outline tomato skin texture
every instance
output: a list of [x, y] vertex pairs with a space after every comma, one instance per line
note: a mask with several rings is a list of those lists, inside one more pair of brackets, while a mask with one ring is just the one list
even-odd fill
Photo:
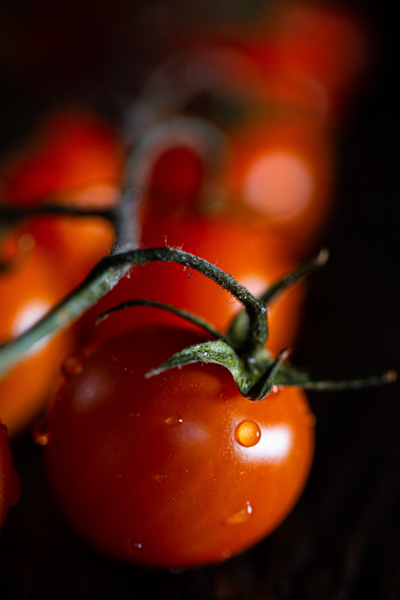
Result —
[[[42, 249], [34, 245], [33, 247], [19, 250], [9, 271], [0, 275], [0, 342], [5, 342], [21, 333], [40, 318], [58, 301], [62, 299], [63, 285], [59, 281], [59, 270], [56, 270]], [[44, 407], [50, 388], [59, 372], [60, 362], [72, 348], [72, 335], [67, 332], [58, 335], [50, 341], [39, 342], [38, 346], [30, 352], [24, 360], [10, 371], [0, 381], [0, 414], [11, 436], [21, 432]]]
[[[56, 393], [47, 418], [48, 441], [45, 451], [47, 471], [56, 502], [77, 532], [98, 549], [124, 561], [156, 567], [193, 567], [223, 560], [246, 549], [274, 529], [288, 513], [303, 489], [310, 467], [313, 450], [313, 419], [303, 392], [294, 388], [285, 388], [258, 403], [252, 403], [240, 395], [228, 371], [216, 365], [190, 365], [147, 379], [143, 374], [183, 347], [207, 339], [186, 329], [154, 326], [136, 329], [101, 344], [82, 357], [81, 368], [73, 370]], [[254, 421], [262, 431], [259, 441], [250, 447], [243, 446], [236, 439], [236, 429], [244, 421]]]
[[[166, 245], [181, 248], [205, 259], [229, 273], [256, 295], [260, 295], [268, 286], [287, 274], [297, 266], [297, 262], [286, 241], [263, 230], [222, 219], [203, 219], [186, 215], [176, 219], [163, 219], [153, 213], [144, 225], [142, 242], [145, 247], [162, 247]], [[165, 311], [146, 307], [136, 307], [113, 315], [94, 328], [95, 317], [108, 309], [130, 299], [141, 298], [161, 301], [193, 312], [205, 318], [224, 332], [241, 306], [229, 293], [203, 275], [175, 263], [149, 263], [132, 269], [129, 279], [125, 278], [90, 311], [82, 318], [82, 327], [86, 329], [86, 339], [103, 339], [137, 326], [152, 323], [182, 325], [182, 318]], [[275, 353], [294, 344], [300, 328], [302, 307], [306, 289], [305, 284], [301, 283], [286, 291], [272, 303], [269, 312], [270, 335], [267, 346]]]
[[19, 478], [13, 466], [6, 426], [0, 421], [0, 530], [4, 522], [8, 509], [18, 501], [21, 491]]

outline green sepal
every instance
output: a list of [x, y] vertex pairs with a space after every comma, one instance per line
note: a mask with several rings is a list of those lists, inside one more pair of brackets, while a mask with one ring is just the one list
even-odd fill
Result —
[[252, 388], [247, 392], [246, 397], [254, 402], [259, 401], [269, 395], [272, 390], [273, 386], [277, 385], [276, 381], [280, 366], [282, 361], [286, 359], [289, 353], [288, 350], [282, 350], [273, 361], [262, 375], [256, 382]]
[[[267, 306], [282, 293], [287, 289], [302, 279], [321, 267], [327, 262], [329, 255], [329, 251], [323, 247], [315, 258], [304, 264], [285, 276], [267, 289], [258, 299]], [[242, 310], [231, 322], [226, 338], [233, 347], [238, 348], [240, 347], [248, 332], [249, 326], [249, 319], [246, 310]]]
[[216, 364], [227, 368], [231, 374], [238, 388], [242, 395], [246, 396], [249, 390], [254, 386], [256, 374], [247, 371], [243, 362], [238, 356], [233, 348], [224, 341], [220, 340], [212, 341], [190, 346], [175, 354], [169, 359], [159, 366], [149, 371], [145, 376], [147, 378], [154, 376], [174, 367], [180, 367], [189, 364], [199, 362]]
[[355, 378], [351, 379], [338, 379], [322, 378], [322, 377], [286, 364], [280, 364], [274, 383], [276, 385], [300, 387], [304, 389], [326, 391], [337, 391], [349, 389], [360, 389], [392, 383], [396, 381], [397, 375], [395, 371], [389, 370], [381, 374]]

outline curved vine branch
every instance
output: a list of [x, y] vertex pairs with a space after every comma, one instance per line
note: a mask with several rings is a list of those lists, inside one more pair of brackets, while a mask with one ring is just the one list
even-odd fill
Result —
[[145, 264], [153, 261], [166, 262], [172, 261], [194, 269], [211, 279], [227, 290], [244, 305], [248, 313], [251, 325], [243, 346], [249, 356], [258, 352], [264, 345], [268, 335], [268, 330], [266, 316], [266, 309], [263, 303], [252, 296], [248, 290], [241, 285], [230, 275], [205, 260], [184, 251], [167, 247], [160, 248], [147, 248], [112, 254], [102, 259], [89, 274], [85, 281], [44, 317], [19, 337], [4, 344], [0, 348], [0, 376], [6, 372], [22, 359], [24, 354], [38, 341], [47, 336], [53, 336], [60, 330], [68, 326], [76, 320], [117, 284], [119, 280], [127, 274], [132, 266]]

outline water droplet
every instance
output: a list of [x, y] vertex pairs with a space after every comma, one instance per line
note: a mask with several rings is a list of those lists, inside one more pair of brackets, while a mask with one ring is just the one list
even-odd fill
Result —
[[247, 447], [251, 447], [255, 445], [260, 441], [261, 435], [261, 430], [258, 424], [251, 420], [245, 420], [240, 423], [236, 429], [235, 434], [236, 439], [240, 445]]
[[277, 393], [279, 390], [278, 386], [277, 385], [273, 385], [272, 387], [272, 391], [273, 393]]
[[8, 431], [8, 429], [6, 425], [4, 423], [0, 422], [0, 432], [5, 435], [7, 435]]
[[45, 419], [40, 419], [36, 421], [33, 427], [33, 438], [36, 444], [43, 446], [47, 445], [49, 438], [48, 426]]
[[77, 375], [82, 372], [83, 366], [85, 359], [85, 353], [81, 351], [72, 354], [65, 359], [62, 364], [61, 368], [64, 375], [69, 378], [73, 377]]
[[174, 416], [176, 415], [169, 417], [165, 421], [167, 425], [171, 427], [175, 427], [180, 425], [183, 423], [183, 419], [179, 416]]
[[134, 554], [139, 550], [142, 548], [142, 543], [139, 542], [134, 539], [130, 538], [127, 542], [126, 547], [128, 554]]
[[112, 451], [117, 451], [119, 450], [119, 446], [115, 444], [114, 444], [112, 448], [114, 450]]
[[231, 558], [232, 554], [232, 552], [231, 550], [227, 548], [222, 551], [222, 555], [223, 559], [227, 559]]
[[231, 525], [239, 524], [247, 522], [251, 517], [253, 510], [250, 502], [246, 502], [246, 506], [242, 509], [232, 514], [226, 518], [226, 524]]
[[160, 474], [156, 474], [154, 477], [154, 478], [157, 482], [162, 483], [163, 481], [167, 476], [168, 475]]

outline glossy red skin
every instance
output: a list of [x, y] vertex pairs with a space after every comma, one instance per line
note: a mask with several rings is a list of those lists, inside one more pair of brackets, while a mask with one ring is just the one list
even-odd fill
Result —
[[[261, 294], [265, 288], [278, 280], [298, 266], [289, 246], [285, 241], [263, 230], [224, 219], [209, 220], [186, 215], [176, 219], [167, 219], [151, 214], [143, 229], [143, 246], [148, 247], [162, 247], [166, 244], [183, 249], [207, 260], [230, 274], [254, 293]], [[129, 279], [125, 278], [90, 311], [82, 320], [88, 330], [86, 334], [88, 340], [95, 338], [103, 339], [139, 325], [157, 323], [182, 325], [182, 318], [167, 312], [149, 307], [134, 307], [111, 316], [94, 328], [95, 317], [108, 309], [128, 300], [137, 298], [155, 300], [183, 308], [201, 316], [224, 332], [241, 306], [231, 295], [205, 276], [175, 263], [150, 263], [133, 269]], [[272, 303], [269, 312], [270, 335], [267, 345], [274, 353], [294, 345], [300, 326], [305, 287], [304, 283], [289, 289]]]
[[[76, 531], [97, 548], [124, 561], [156, 567], [193, 567], [223, 560], [246, 549], [276, 528], [294, 505], [304, 486], [311, 464], [313, 449], [313, 419], [303, 392], [294, 388], [281, 389], [259, 403], [252, 403], [240, 395], [228, 371], [216, 365], [189, 365], [146, 380], [144, 374], [183, 347], [207, 339], [185, 329], [148, 327], [131, 331], [106, 342], [89, 353], [72, 359], [70, 373], [56, 394], [47, 419], [48, 442], [45, 451], [47, 471], [56, 502]], [[243, 420], [252, 420], [260, 426], [261, 434], [259, 442], [250, 448], [237, 443], [235, 429]]]
[[20, 494], [20, 483], [12, 462], [11, 454], [9, 446], [9, 441], [7, 433], [7, 429], [0, 420], [0, 528], [2, 527], [9, 508], [13, 506], [18, 501]]
[[[28, 238], [34, 246], [18, 249], [9, 270], [0, 275], [0, 343], [5, 342], [21, 333], [51, 309], [54, 304], [62, 299], [63, 291], [62, 277], [45, 252], [34, 244], [34, 240]], [[62, 333], [50, 341], [43, 341], [27, 355], [25, 359], [4, 376], [0, 381], [0, 414], [11, 436], [21, 432], [44, 407], [52, 385], [59, 372], [61, 360], [72, 350], [72, 334]]]

